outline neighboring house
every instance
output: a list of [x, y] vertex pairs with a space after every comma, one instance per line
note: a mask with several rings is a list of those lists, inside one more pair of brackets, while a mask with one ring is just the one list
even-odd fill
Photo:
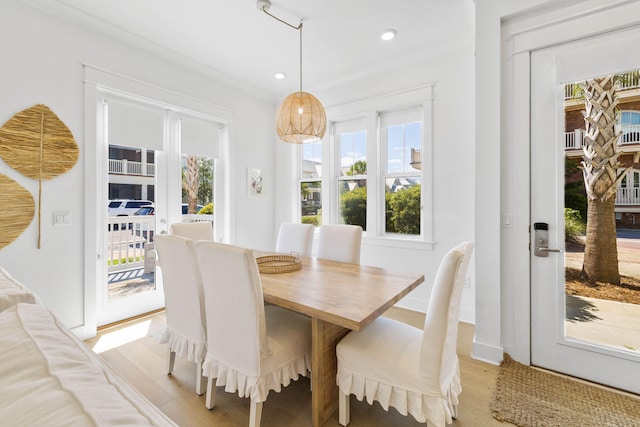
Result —
[[[616, 215], [616, 225], [626, 227], [640, 227], [640, 71], [633, 71], [623, 75], [621, 89], [618, 93], [619, 97], [618, 108], [620, 112], [619, 128], [622, 133], [618, 143], [618, 149], [622, 153], [619, 158], [622, 167], [629, 168], [626, 173], [617, 190], [615, 211]], [[565, 129], [564, 146], [567, 157], [580, 159], [583, 153], [584, 137], [584, 118], [582, 114], [584, 103], [577, 94], [576, 84], [565, 85]], [[575, 179], [581, 179], [577, 175]], [[575, 174], [582, 176], [579, 172]]]
[[306, 159], [302, 161], [302, 173], [303, 181], [301, 184], [301, 212], [302, 216], [317, 215], [322, 208], [321, 191], [321, 170], [322, 164], [319, 162]]
[[113, 145], [109, 145], [109, 164], [108, 168], [109, 178], [109, 199], [140, 199], [155, 200], [155, 154], [153, 150], [138, 148], [124, 147]]

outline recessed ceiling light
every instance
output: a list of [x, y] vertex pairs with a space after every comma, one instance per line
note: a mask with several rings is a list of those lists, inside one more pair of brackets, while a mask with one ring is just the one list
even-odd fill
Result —
[[381, 39], [385, 41], [391, 40], [396, 36], [397, 32], [395, 29], [385, 29], [381, 35]]
[[283, 72], [276, 72], [274, 75], [275, 78], [279, 80], [281, 80], [285, 78], [286, 76], [287, 75]]

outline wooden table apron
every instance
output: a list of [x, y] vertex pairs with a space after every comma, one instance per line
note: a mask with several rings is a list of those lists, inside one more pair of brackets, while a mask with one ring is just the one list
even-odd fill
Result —
[[302, 269], [294, 272], [274, 274], [261, 274], [264, 298], [268, 302], [310, 316], [312, 320], [312, 425], [318, 427], [328, 420], [337, 409], [338, 401], [338, 389], [336, 384], [337, 362], [335, 351], [337, 343], [351, 330], [360, 331], [425, 280], [423, 275], [400, 273], [380, 268], [332, 261], [307, 257], [302, 259]]

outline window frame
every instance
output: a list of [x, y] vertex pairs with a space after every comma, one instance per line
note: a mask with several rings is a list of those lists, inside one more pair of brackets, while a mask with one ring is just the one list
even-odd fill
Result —
[[[393, 238], [412, 239], [419, 239], [423, 236], [424, 230], [424, 194], [422, 190], [423, 180], [423, 176], [422, 169], [414, 173], [410, 173], [406, 171], [396, 173], [388, 171], [388, 142], [386, 128], [393, 126], [405, 126], [412, 123], [421, 123], [421, 134], [425, 133], [424, 118], [421, 107], [414, 107], [409, 109], [379, 112], [379, 127], [378, 131], [380, 143], [380, 149], [381, 169], [380, 177], [381, 181], [380, 190], [382, 199], [380, 221], [378, 225], [382, 236]], [[420, 180], [421, 191], [420, 226], [420, 231], [418, 235], [414, 235], [398, 233], [386, 232], [386, 180], [389, 178], [406, 178], [410, 176], [418, 176]], [[422, 154], [424, 150], [424, 135], [420, 135], [422, 139], [420, 149]], [[391, 122], [386, 125], [385, 121]]]
[[298, 147], [297, 158], [297, 167], [298, 171], [297, 176], [296, 200], [296, 213], [301, 223], [302, 221], [302, 202], [301, 187], [303, 183], [311, 183], [320, 182], [320, 202], [321, 218], [325, 218], [325, 191], [326, 193], [324, 178], [327, 173], [327, 166], [324, 160], [326, 157], [324, 153], [324, 140], [315, 144], [319, 144], [320, 150], [320, 158], [321, 160], [320, 173], [318, 177], [307, 177], [303, 176], [304, 170], [304, 144], [300, 144]]
[[[359, 118], [352, 118], [347, 120], [331, 122], [330, 127], [332, 135], [332, 141], [335, 146], [333, 164], [332, 170], [335, 175], [335, 188], [332, 188], [333, 192], [332, 200], [335, 204], [335, 209], [332, 209], [332, 223], [339, 224], [343, 223], [340, 205], [340, 184], [342, 181], [361, 180], [365, 180], [367, 195], [370, 189], [368, 180], [369, 170], [368, 164], [369, 154], [368, 142], [369, 138], [366, 124], [366, 120], [363, 116]], [[357, 133], [364, 132], [365, 136], [365, 160], [367, 163], [367, 173], [363, 175], [355, 175], [353, 176], [341, 175], [342, 169], [342, 160], [341, 156], [342, 148], [342, 144], [341, 135], [346, 134]]]
[[[619, 117], [618, 124], [620, 131], [620, 140], [619, 144], [625, 145], [626, 144], [633, 144], [637, 143], [638, 136], [638, 132], [636, 131], [629, 132], [629, 127], [640, 127], [640, 111], [636, 110], [621, 110], [619, 113]], [[630, 119], [631, 117], [630, 123], [626, 123], [622, 120], [626, 113]], [[633, 123], [634, 121], [638, 121], [638, 123]], [[631, 134], [635, 135], [632, 137], [630, 137]]]
[[[363, 243], [367, 245], [428, 250], [434, 250], [433, 231], [433, 166], [432, 162], [433, 144], [433, 84], [403, 90], [393, 93], [343, 104], [333, 107], [326, 108], [327, 118], [331, 131], [326, 134], [322, 142], [322, 162], [323, 172], [320, 178], [322, 187], [322, 223], [338, 223], [339, 210], [338, 203], [339, 152], [335, 134], [331, 125], [358, 119], [366, 122], [367, 148], [367, 231], [363, 233]], [[420, 109], [422, 116], [422, 167], [420, 171], [421, 191], [421, 235], [406, 235], [391, 233], [385, 233], [384, 196], [386, 156], [381, 138], [381, 113], [398, 112], [410, 109]], [[298, 187], [305, 181], [302, 177], [302, 148], [298, 147]], [[300, 194], [296, 197], [298, 213], [300, 211]]]

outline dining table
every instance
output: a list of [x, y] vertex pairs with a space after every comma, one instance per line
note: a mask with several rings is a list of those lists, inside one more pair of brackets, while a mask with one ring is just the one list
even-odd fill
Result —
[[401, 299], [424, 281], [424, 274], [399, 272], [377, 267], [339, 262], [311, 257], [301, 257], [301, 269], [295, 271], [280, 273], [261, 273], [264, 301], [311, 317], [312, 331], [312, 379], [311, 383], [312, 399], [312, 426], [320, 427], [333, 415], [338, 406], [338, 388], [336, 384], [337, 365], [336, 344], [350, 331], [361, 331]]

